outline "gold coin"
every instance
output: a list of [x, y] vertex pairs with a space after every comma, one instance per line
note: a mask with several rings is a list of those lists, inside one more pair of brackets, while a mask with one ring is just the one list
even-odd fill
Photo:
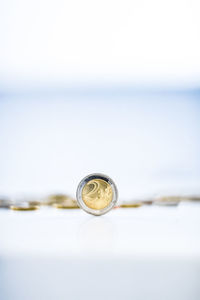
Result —
[[82, 193], [82, 198], [84, 202], [89, 208], [99, 210], [103, 209], [108, 206], [111, 202], [113, 197], [113, 192], [111, 187], [109, 183], [101, 179], [93, 179], [88, 182], [87, 182], [83, 188]]
[[129, 202], [131, 203], [126, 202], [128, 203], [123, 203], [119, 206], [122, 208], [137, 208], [142, 206], [142, 203], [133, 203]]
[[39, 209], [39, 206], [33, 205], [29, 205], [29, 203], [20, 203], [18, 204], [12, 205], [11, 204], [10, 209], [18, 211], [31, 211]]
[[44, 200], [42, 203], [43, 205], [47, 205], [50, 206], [56, 204], [62, 204], [62, 203], [70, 198], [68, 195], [62, 194], [54, 194], [50, 195], [45, 199]]
[[54, 204], [53, 207], [60, 209], [77, 209], [80, 207], [76, 206], [71, 206], [59, 204]]
[[104, 214], [108, 212], [116, 205], [118, 194], [117, 188], [115, 184], [111, 178], [106, 175], [99, 173], [94, 173], [88, 175], [81, 180], [77, 188], [76, 197], [78, 205], [86, 212], [94, 215], [99, 216]]
[[53, 206], [54, 207], [61, 209], [75, 209], [79, 208], [79, 207], [76, 200], [72, 198], [69, 198], [67, 199], [61, 203], [54, 203]]

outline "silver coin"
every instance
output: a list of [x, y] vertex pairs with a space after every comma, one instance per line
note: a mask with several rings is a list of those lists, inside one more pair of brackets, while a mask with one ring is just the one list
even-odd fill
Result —
[[9, 208], [12, 203], [10, 199], [9, 198], [0, 196], [0, 208]]
[[117, 188], [115, 184], [111, 178], [106, 175], [98, 173], [94, 173], [96, 174], [91, 174], [83, 178], [79, 184], [77, 190], [76, 194], [78, 205], [86, 212], [97, 216], [102, 215], [106, 213], [112, 209], [116, 203], [118, 198], [118, 193]]
[[172, 195], [168, 196], [167, 195], [165, 196], [160, 196], [155, 198], [154, 203], [155, 205], [164, 206], [175, 206], [179, 205], [179, 204], [183, 199], [182, 197], [178, 196], [170, 196]]

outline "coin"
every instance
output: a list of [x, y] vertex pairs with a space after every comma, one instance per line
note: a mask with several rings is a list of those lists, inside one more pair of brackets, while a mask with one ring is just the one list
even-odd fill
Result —
[[165, 206], [177, 206], [180, 202], [181, 200], [182, 202], [183, 198], [179, 196], [160, 196], [156, 198], [153, 203], [156, 205]]
[[79, 208], [79, 207], [76, 200], [72, 198], [68, 197], [70, 198], [66, 199], [61, 203], [54, 203], [53, 206], [54, 207], [61, 209], [75, 209]]
[[106, 213], [113, 208], [117, 201], [118, 194], [116, 186], [111, 178], [107, 176], [102, 174], [97, 173], [95, 174], [91, 174], [82, 179], [78, 186], [77, 191], [77, 201], [80, 207], [87, 212], [94, 215], [101, 215]]
[[98, 209], [96, 210], [102, 209], [108, 206], [112, 200], [113, 194], [111, 186], [105, 181], [101, 179], [93, 179], [88, 182], [87, 182], [83, 188], [82, 192], [82, 196], [83, 200], [87, 206], [93, 209]]
[[9, 208], [11, 204], [12, 203], [10, 199], [6, 197], [0, 197], [0, 208]]
[[50, 206], [56, 204], [62, 204], [62, 203], [70, 198], [68, 195], [64, 194], [59, 194], [60, 193], [56, 194], [52, 194], [47, 197], [47, 199], [46, 197], [42, 203], [43, 205], [47, 205]]
[[17, 203], [10, 206], [10, 209], [18, 211], [31, 211], [39, 209], [39, 206], [35, 205], [31, 205], [27, 202], [23, 202], [21, 203]]
[[142, 203], [140, 202], [124, 202], [119, 206], [122, 208], [137, 208], [142, 206]]
[[153, 204], [153, 200], [145, 200], [141, 202], [143, 203], [141, 204], [148, 205], [152, 205]]
[[32, 206], [39, 206], [43, 203], [41, 202], [36, 200], [35, 200], [28, 201], [29, 205]]
[[194, 195], [190, 196], [185, 196], [186, 201], [187, 200], [194, 201], [200, 201], [200, 196]]

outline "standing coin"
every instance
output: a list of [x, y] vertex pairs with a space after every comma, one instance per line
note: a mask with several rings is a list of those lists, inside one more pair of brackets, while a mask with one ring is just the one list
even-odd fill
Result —
[[111, 178], [103, 174], [95, 173], [96, 174], [91, 174], [82, 179], [78, 186], [76, 196], [77, 194], [77, 201], [80, 207], [87, 212], [94, 215], [101, 215], [106, 213], [111, 210], [116, 203], [117, 202], [118, 194], [117, 188], [115, 184]]

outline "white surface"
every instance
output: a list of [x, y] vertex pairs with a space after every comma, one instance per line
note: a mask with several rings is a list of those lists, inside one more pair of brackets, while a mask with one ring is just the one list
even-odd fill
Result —
[[59, 210], [47, 208], [32, 212], [18, 212], [7, 210], [0, 210], [0, 295], [1, 300], [20, 299], [20, 300], [45, 299], [89, 299], [175, 299], [188, 300], [199, 299], [200, 295], [199, 279], [200, 275], [200, 203], [184, 203], [177, 207], [167, 207], [145, 206], [135, 209], [117, 209], [101, 217], [95, 217], [88, 215], [81, 210]]

